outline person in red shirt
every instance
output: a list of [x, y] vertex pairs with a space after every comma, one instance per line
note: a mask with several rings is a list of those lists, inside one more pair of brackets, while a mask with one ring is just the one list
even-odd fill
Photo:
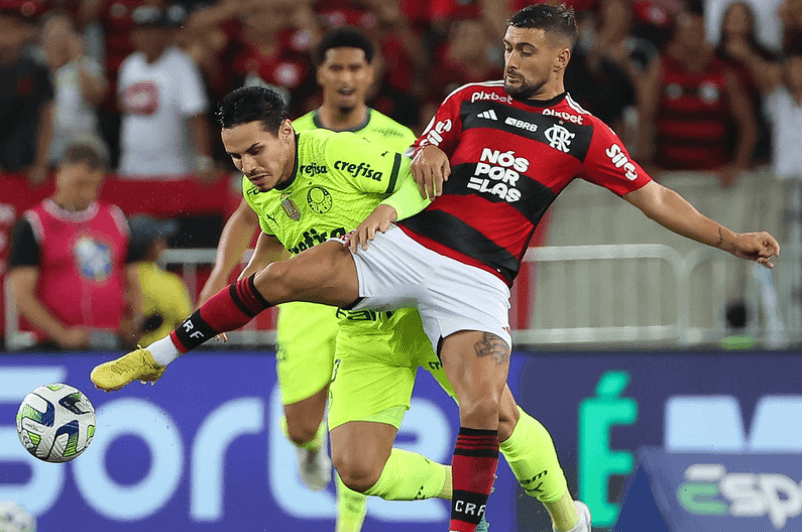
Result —
[[[697, 5], [680, 16], [674, 37], [661, 57], [653, 62], [643, 79], [639, 135], [639, 156], [644, 164], [652, 163], [664, 170], [704, 171], [715, 172], [722, 187], [732, 186], [743, 171], [750, 167], [757, 136], [756, 121], [752, 106], [738, 80], [730, 68], [715, 56], [713, 47], [705, 41], [701, 6]], [[734, 149], [730, 146], [733, 127], [737, 141]]]
[[97, 145], [75, 143], [68, 147], [58, 167], [54, 195], [26, 212], [14, 228], [7, 276], [19, 315], [32, 329], [37, 349], [82, 349], [97, 347], [110, 349], [118, 347], [117, 337], [137, 329], [141, 318], [141, 298], [135, 264], [130, 262], [128, 224], [120, 209], [114, 205], [97, 201], [106, 168], [106, 157]]

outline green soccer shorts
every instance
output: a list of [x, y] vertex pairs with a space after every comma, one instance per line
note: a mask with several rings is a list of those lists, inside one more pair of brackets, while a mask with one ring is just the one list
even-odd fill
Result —
[[399, 428], [404, 411], [408, 410], [418, 366], [427, 369], [451, 397], [455, 399], [455, 394], [447, 380], [441, 364], [423, 330], [420, 314], [414, 309], [403, 309], [395, 312], [378, 312], [370, 310], [350, 311], [347, 318], [340, 321], [340, 330], [337, 340], [334, 367], [331, 382], [328, 421], [330, 430], [345, 423], [353, 421], [371, 421], [387, 423]]
[[320, 391], [330, 382], [338, 329], [337, 308], [329, 306], [302, 302], [280, 304], [277, 326], [277, 373], [282, 403], [286, 405], [296, 403], [310, 397]]

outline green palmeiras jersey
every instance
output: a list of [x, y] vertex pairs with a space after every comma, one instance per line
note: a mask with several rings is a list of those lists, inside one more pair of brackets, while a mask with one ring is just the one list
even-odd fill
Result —
[[421, 198], [418, 188], [411, 176], [409, 159], [380, 145], [373, 144], [353, 133], [317, 129], [299, 133], [296, 137], [296, 158], [291, 177], [287, 183], [266, 192], [260, 192], [247, 178], [243, 177], [243, 190], [245, 199], [258, 216], [262, 231], [277, 238], [293, 256], [330, 238], [342, 236], [354, 229], [381, 203], [389, 204], [397, 210], [399, 220], [417, 213], [427, 205], [428, 201]]
[[[347, 130], [383, 148], [402, 153], [416, 141], [416, 136], [411, 130], [379, 112], [369, 108], [365, 122], [353, 128]], [[292, 123], [296, 132], [307, 131], [317, 129], [326, 129], [321, 122], [318, 111], [314, 110], [298, 118]]]

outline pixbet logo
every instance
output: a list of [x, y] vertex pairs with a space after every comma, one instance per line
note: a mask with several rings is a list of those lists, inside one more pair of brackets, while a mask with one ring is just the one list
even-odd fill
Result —
[[542, 112], [542, 116], [551, 116], [556, 117], [569, 122], [579, 125], [583, 124], [583, 117], [581, 116], [572, 114], [565, 111], [556, 111], [550, 108], [545, 108]]
[[478, 101], [496, 101], [502, 103], [510, 103], [512, 100], [510, 96], [501, 96], [495, 93], [489, 93], [481, 91], [482, 92], [474, 92], [471, 96], [471, 103]]
[[[783, 530], [789, 518], [794, 518], [802, 513], [802, 486], [787, 476], [775, 473], [753, 473], [727, 472], [723, 464], [693, 464], [686, 469], [685, 474], [686, 482], [680, 485], [677, 491], [677, 498], [682, 507], [688, 512], [699, 515], [730, 515], [734, 517], [759, 517], [767, 514], [775, 530]], [[721, 500], [722, 496], [726, 501]]]
[[631, 163], [623, 150], [618, 144], [614, 144], [604, 151], [617, 168], [623, 168], [625, 177], [630, 180], [635, 180], [638, 176], [637, 170], [632, 161]]
[[521, 195], [519, 190], [515, 188], [521, 172], [527, 171], [530, 164], [526, 158], [516, 156], [514, 151], [503, 152], [484, 148], [481, 155], [480, 161], [476, 166], [474, 176], [470, 177], [467, 187], [482, 192], [486, 192], [495, 195], [508, 202], [514, 202], [520, 200]]

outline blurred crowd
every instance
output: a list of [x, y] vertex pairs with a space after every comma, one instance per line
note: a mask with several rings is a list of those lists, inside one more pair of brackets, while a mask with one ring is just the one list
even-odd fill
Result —
[[[377, 45], [376, 76], [370, 91], [369, 105], [420, 133], [441, 101], [456, 87], [469, 82], [501, 78], [503, 71], [502, 37], [508, 16], [534, 0], [217, 0], [16, 0], [0, 1], [0, 172], [19, 173], [34, 183], [45, 182], [70, 141], [88, 136], [101, 140], [109, 151], [112, 169], [121, 176], [169, 178], [191, 174], [201, 180], [215, 180], [229, 165], [211, 124], [212, 112], [224, 94], [242, 85], [265, 84], [284, 94], [295, 118], [321, 105], [312, 51], [327, 29], [348, 25], [362, 29]], [[802, 96], [802, 0], [566, 0], [577, 12], [581, 35], [566, 77], [567, 88], [576, 101], [614, 127], [635, 157], [657, 177], [662, 170], [696, 170], [716, 173], [722, 186], [731, 186], [744, 171], [758, 164], [773, 163], [778, 175], [801, 174], [799, 119]]]

